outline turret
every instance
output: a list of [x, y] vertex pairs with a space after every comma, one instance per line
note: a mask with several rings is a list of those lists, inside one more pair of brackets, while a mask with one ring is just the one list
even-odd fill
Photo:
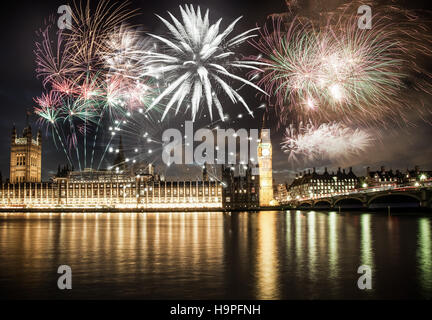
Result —
[[13, 126], [11, 134], [10, 163], [10, 172], [9, 174], [11, 183], [24, 182], [41, 182], [41, 144], [42, 136], [40, 130], [37, 134], [35, 140], [33, 140], [32, 129], [29, 123], [29, 114], [28, 112], [26, 126], [23, 131], [22, 136], [18, 135], [15, 126]]
[[15, 144], [16, 138], [17, 137], [16, 132], [16, 128], [14, 125], [12, 129], [11, 139], [11, 143], [14, 144]]
[[204, 163], [202, 173], [203, 177], [203, 181], [209, 181], [209, 178], [207, 170], [206, 163]]
[[32, 132], [31, 127], [29, 124], [28, 126], [24, 128], [23, 133], [23, 138], [27, 138], [27, 140], [30, 144], [31, 143], [32, 137]]
[[40, 130], [38, 130], [37, 137], [37, 141], [38, 145], [41, 145], [42, 141], [42, 134]]

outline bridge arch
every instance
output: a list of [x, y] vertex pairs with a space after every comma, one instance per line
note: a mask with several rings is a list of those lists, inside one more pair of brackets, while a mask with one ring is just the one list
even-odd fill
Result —
[[314, 207], [317, 208], [331, 208], [332, 206], [332, 205], [331, 201], [327, 200], [318, 200], [314, 203]]
[[362, 199], [355, 197], [346, 197], [339, 199], [335, 202], [334, 207], [349, 208], [363, 208], [364, 206], [364, 202]]
[[312, 207], [312, 203], [310, 202], [300, 202], [299, 204], [298, 202], [297, 208], [310, 208]]
[[384, 194], [376, 195], [370, 198], [368, 202], [368, 207], [371, 208], [400, 207], [420, 207], [421, 201], [421, 197], [414, 194], [404, 193], [390, 193]]

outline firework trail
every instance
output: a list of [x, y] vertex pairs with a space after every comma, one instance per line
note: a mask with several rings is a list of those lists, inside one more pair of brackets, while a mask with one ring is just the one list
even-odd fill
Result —
[[131, 80], [139, 80], [148, 72], [146, 56], [150, 51], [154, 50], [154, 42], [143, 34], [140, 30], [132, 28], [123, 24], [112, 33], [105, 42], [104, 49], [100, 51], [101, 59], [104, 61], [105, 67], [109, 69], [109, 74]]
[[252, 34], [257, 28], [249, 30], [228, 39], [240, 17], [233, 22], [224, 30], [220, 32], [220, 25], [222, 18], [212, 25], [209, 20], [209, 11], [202, 15], [200, 7], [195, 8], [191, 6], [180, 7], [182, 22], [169, 12], [172, 23], [158, 16], [169, 31], [169, 36], [165, 37], [149, 34], [160, 42], [162, 49], [158, 52], [149, 52], [149, 64], [152, 74], [160, 75], [167, 85], [158, 97], [151, 103], [149, 110], [155, 106], [165, 98], [169, 98], [162, 116], [162, 120], [176, 103], [175, 112], [177, 114], [184, 101], [190, 101], [186, 108], [191, 110], [193, 121], [197, 114], [201, 100], [205, 100], [211, 120], [214, 105], [220, 117], [223, 120], [223, 109], [218, 96], [218, 91], [224, 92], [234, 103], [240, 102], [250, 114], [251, 112], [246, 102], [230, 84], [231, 80], [235, 80], [253, 87], [265, 94], [265, 92], [249, 81], [233, 73], [233, 69], [259, 70], [260, 63], [254, 60], [241, 60], [236, 56], [235, 48], [256, 35]]
[[108, 0], [103, 0], [98, 2], [94, 11], [90, 5], [90, 1], [88, 0], [84, 7], [83, 2], [74, 3], [72, 10], [72, 29], [65, 31], [65, 35], [68, 45], [69, 59], [71, 66], [71, 70], [75, 75], [75, 82], [88, 76], [92, 77], [104, 67], [104, 62], [100, 57], [101, 52], [108, 52], [109, 40], [116, 32], [121, 25], [126, 23], [131, 18], [137, 15], [137, 10], [132, 10], [128, 9], [129, 1], [112, 3]]
[[[98, 77], [105, 64], [103, 59], [100, 58], [101, 52], [106, 52], [110, 37], [116, 33], [118, 27], [126, 22], [130, 18], [137, 14], [136, 10], [132, 10], [126, 9], [129, 3], [125, 2], [118, 4], [111, 3], [105, 0], [98, 2], [95, 10], [91, 10], [89, 0], [84, 7], [82, 2], [74, 3], [74, 7], [72, 13], [73, 28], [67, 31], [65, 35], [68, 43], [69, 59], [74, 77], [74, 82], [81, 82], [79, 80]], [[84, 121], [84, 130], [83, 134], [84, 142], [84, 166], [87, 166], [87, 121]], [[87, 92], [83, 91], [82, 93], [86, 99]], [[92, 158], [91, 163], [94, 163]]]
[[42, 82], [44, 86], [54, 83], [61, 84], [67, 75], [71, 66], [68, 56], [69, 53], [64, 40], [64, 34], [60, 31], [54, 32], [55, 28], [54, 22], [52, 18], [49, 18], [45, 28], [38, 31], [36, 33], [40, 41], [36, 42], [34, 52], [36, 59], [35, 59], [37, 67], [36, 68], [37, 77], [42, 78]]
[[358, 28], [358, 16], [351, 14], [358, 12], [354, 4], [339, 9], [335, 12], [325, 13], [325, 23], [313, 21], [303, 17], [292, 18], [290, 22], [283, 24], [280, 19], [273, 22], [273, 32], [266, 27], [261, 30], [261, 37], [252, 43], [263, 55], [258, 60], [266, 65], [261, 67], [262, 72], [254, 71], [253, 74], [261, 73], [261, 77], [257, 84], [272, 95], [267, 98], [269, 104], [274, 106], [281, 120], [281, 124], [290, 120], [303, 120], [312, 118], [316, 121], [329, 121], [336, 120], [351, 124], [356, 122], [364, 125], [385, 124], [389, 118], [399, 123], [404, 123], [409, 113], [416, 113], [422, 116], [429, 112], [421, 101], [413, 101], [413, 96], [407, 93], [408, 89], [429, 94], [431, 93], [431, 76], [415, 61], [421, 61], [420, 57], [432, 57], [432, 38], [425, 23], [419, 18], [415, 19], [409, 11], [401, 11], [395, 7], [380, 9], [374, 6], [373, 26], [371, 30]]
[[[145, 39], [140, 31], [126, 24], [127, 20], [136, 14], [136, 10], [128, 10], [126, 2], [114, 3], [105, 0], [98, 2], [93, 11], [88, 0], [85, 4], [75, 3], [72, 13], [73, 25], [71, 30], [56, 31], [55, 19], [49, 19], [46, 27], [38, 32], [39, 40], [35, 47], [36, 67], [37, 76], [42, 79], [45, 91], [40, 98], [35, 98], [36, 103], [35, 112], [40, 118], [40, 123], [51, 126], [55, 145], [59, 140], [71, 165], [75, 162], [80, 169], [93, 166], [97, 141], [102, 142], [104, 129], [118, 119], [123, 119], [133, 108], [147, 108], [156, 94], [154, 81], [145, 75], [145, 55], [150, 47], [149, 41]], [[101, 164], [112, 139], [109, 135], [109, 141], [103, 145], [105, 149], [100, 160]], [[46, 105], [49, 101], [55, 99], [55, 104]], [[88, 159], [88, 148], [90, 148], [90, 159]]]
[[[146, 112], [146, 109], [137, 109], [126, 113], [126, 116], [121, 120], [117, 120], [113, 125], [109, 127], [110, 134], [114, 137], [121, 136], [123, 143], [123, 147], [126, 157], [124, 164], [133, 172], [138, 172], [143, 169], [143, 165], [151, 164], [161, 173], [166, 173], [171, 167], [175, 167], [175, 164], [167, 164], [162, 160], [161, 155], [164, 150], [165, 143], [161, 138], [165, 130], [176, 128], [181, 132], [185, 130], [184, 123], [188, 120], [188, 116], [185, 114], [176, 115], [169, 113], [163, 121], [161, 119], [161, 114], [163, 110], [154, 109]], [[211, 130], [217, 130], [221, 124], [225, 125], [239, 118], [234, 118], [231, 120], [227, 119], [223, 123], [219, 118], [207, 123], [204, 127]], [[218, 180], [217, 173], [217, 166], [208, 164], [207, 167], [211, 179]], [[183, 169], [201, 174], [202, 164], [194, 163], [191, 168], [182, 166]], [[177, 144], [176, 148], [181, 148], [184, 153], [187, 143], [186, 138]], [[119, 151], [114, 145], [108, 148], [108, 153], [114, 154]], [[176, 169], [169, 174], [179, 174]], [[113, 165], [111, 169], [117, 169]], [[207, 115], [202, 116], [207, 118]]]
[[338, 160], [351, 158], [365, 151], [373, 140], [370, 134], [363, 130], [357, 129], [352, 129], [340, 123], [336, 122], [326, 123], [316, 126], [312, 122], [308, 122], [305, 126], [301, 122], [298, 128], [292, 124], [287, 128], [284, 139], [282, 143], [282, 150], [289, 154], [289, 160], [297, 161], [302, 158], [309, 160]]
[[[51, 127], [53, 137], [61, 137], [57, 127], [57, 121], [61, 118], [59, 105], [60, 103], [60, 97], [58, 93], [52, 91], [48, 94], [43, 93], [41, 97], [34, 98], [34, 100], [37, 104], [39, 106], [35, 108], [35, 112], [39, 117], [38, 121], [42, 126], [46, 125], [46, 130]], [[58, 139], [60, 143], [70, 165], [72, 165], [72, 162], [66, 149], [62, 139]], [[56, 145], [56, 141], [54, 138], [54, 142]]]

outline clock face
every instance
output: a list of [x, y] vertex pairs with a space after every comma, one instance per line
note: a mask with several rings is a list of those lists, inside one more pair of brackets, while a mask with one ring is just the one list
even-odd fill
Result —
[[264, 156], [268, 156], [270, 153], [271, 152], [267, 149], [263, 149], [262, 151], [262, 155]]

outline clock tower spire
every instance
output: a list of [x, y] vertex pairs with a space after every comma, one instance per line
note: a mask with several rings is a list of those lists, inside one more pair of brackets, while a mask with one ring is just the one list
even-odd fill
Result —
[[272, 148], [270, 136], [270, 130], [267, 126], [266, 112], [263, 116], [263, 121], [262, 128], [260, 134], [260, 141], [258, 145], [258, 153], [259, 175], [259, 185], [260, 183], [259, 198], [260, 206], [264, 207], [266, 206], [270, 206], [273, 199], [273, 189], [272, 166]]

